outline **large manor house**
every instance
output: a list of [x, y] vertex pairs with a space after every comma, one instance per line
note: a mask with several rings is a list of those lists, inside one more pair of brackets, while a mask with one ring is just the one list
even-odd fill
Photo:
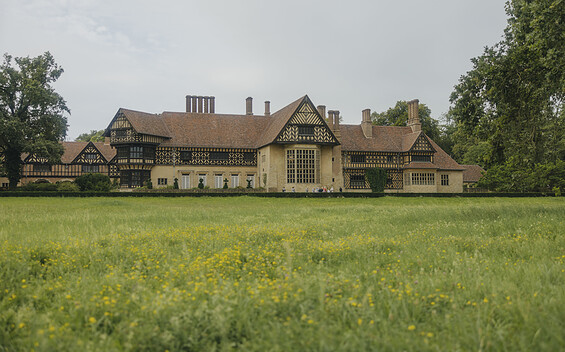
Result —
[[254, 114], [252, 98], [247, 98], [245, 115], [215, 113], [215, 98], [206, 96], [186, 96], [186, 112], [164, 112], [159, 115], [120, 108], [105, 130], [105, 142], [63, 142], [65, 151], [60, 164], [52, 165], [33, 155], [23, 155], [22, 184], [44, 179], [50, 182], [69, 180], [86, 173], [96, 172], [106, 174], [118, 181], [122, 189], [140, 187], [150, 180], [155, 188], [172, 186], [176, 178], [180, 189], [196, 188], [200, 183], [210, 188], [223, 188], [226, 179], [229, 188], [244, 187], [263, 188], [268, 191], [293, 190], [303, 192], [324, 187], [338, 191], [370, 191], [366, 170], [370, 168], [382, 168], [387, 170], [386, 192], [458, 193], [463, 191], [463, 166], [458, 164], [421, 130], [421, 123], [418, 116], [418, 100], [409, 101], [409, 118], [407, 126], [376, 126], [371, 124], [370, 109], [362, 110], [360, 125], [341, 124], [338, 110], [326, 110], [325, 106], [315, 106], [308, 96], [304, 96], [272, 114], [267, 100], [263, 114]]

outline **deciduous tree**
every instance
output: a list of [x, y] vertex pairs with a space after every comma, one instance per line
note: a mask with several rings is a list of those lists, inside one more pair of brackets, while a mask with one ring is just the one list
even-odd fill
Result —
[[65, 101], [54, 89], [52, 85], [63, 73], [63, 69], [56, 64], [54, 58], [47, 52], [35, 58], [26, 57], [14, 58], [7, 54], [4, 55], [4, 61], [0, 67], [0, 152], [4, 157], [4, 168], [9, 180], [10, 188], [14, 189], [18, 184], [21, 173], [21, 157], [23, 153], [32, 153], [40, 157], [46, 158], [53, 163], [58, 162], [63, 152], [63, 147], [60, 142], [65, 137], [67, 129], [67, 119], [65, 114], [70, 113]]

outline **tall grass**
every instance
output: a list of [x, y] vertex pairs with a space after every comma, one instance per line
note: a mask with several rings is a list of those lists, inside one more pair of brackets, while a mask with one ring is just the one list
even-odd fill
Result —
[[561, 199], [444, 199], [440, 198], [318, 199], [265, 199], [243, 198], [105, 199], [1, 199], [0, 216], [0, 351], [25, 350], [129, 350], [152, 351], [249, 350], [253, 351], [326, 350], [484, 350], [565, 350], [565, 202]]

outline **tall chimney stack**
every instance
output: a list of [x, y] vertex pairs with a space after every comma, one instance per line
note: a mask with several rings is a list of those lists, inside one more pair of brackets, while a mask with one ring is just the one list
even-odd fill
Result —
[[198, 108], [197, 112], [200, 113], [204, 112], [203, 111], [203, 98], [202, 96], [198, 96], [197, 98], [198, 104]]
[[270, 116], [270, 101], [265, 101], [265, 116]]
[[192, 96], [188, 95], [186, 95], [186, 112], [188, 113], [192, 112]]
[[419, 102], [418, 98], [408, 102], [408, 119], [407, 126], [411, 127], [413, 133], [414, 132], [420, 132], [421, 130], [421, 123], [419, 117]]
[[333, 117], [334, 131], [333, 129], [334, 134], [338, 140], [339, 141], [341, 141], [341, 134], [340, 129], [339, 116], [340, 112], [336, 110], [334, 110], [333, 113]]
[[248, 97], [246, 100], [246, 115], [253, 115], [252, 108], [252, 97]]
[[[318, 105], [317, 108], [318, 112], [324, 121], [326, 121], [326, 106], [324, 105]], [[333, 126], [331, 119], [328, 119], [328, 125], [332, 130]]]
[[204, 111], [202, 112], [207, 113], [209, 112], [209, 97], [205, 96], [204, 98], [203, 96], [204, 104]]
[[212, 115], [213, 114], [215, 113], [215, 98], [216, 97], [212, 96], [210, 97], [209, 98], [210, 106], [209, 111]]
[[372, 138], [372, 124], [371, 119], [370, 117], [371, 113], [370, 109], [366, 109], [362, 111], [362, 120], [361, 125], [363, 133], [366, 139], [367, 138]]

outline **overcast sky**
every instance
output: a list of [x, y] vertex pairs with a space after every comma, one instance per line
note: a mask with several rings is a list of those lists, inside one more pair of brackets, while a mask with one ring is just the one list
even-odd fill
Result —
[[431, 108], [433, 117], [437, 119], [449, 109], [449, 96], [459, 78], [471, 68], [470, 59], [481, 54], [484, 48], [501, 40], [506, 23], [503, 0], [340, 0], [289, 0], [279, 1], [257, 0], [160, 1], [124, 0], [0, 0], [0, 52], [16, 56], [36, 56], [49, 50], [65, 71], [54, 87], [65, 98], [70, 109], [68, 140], [93, 129], [105, 129], [120, 107], [154, 113], [165, 111], [185, 111], [185, 94], [216, 96], [216, 113], [245, 114], [245, 97], [254, 97], [254, 113], [263, 114], [265, 100], [270, 100], [272, 113], [307, 93], [315, 104], [340, 111], [346, 123], [360, 123], [362, 110], [384, 111], [400, 100], [419, 99]]

